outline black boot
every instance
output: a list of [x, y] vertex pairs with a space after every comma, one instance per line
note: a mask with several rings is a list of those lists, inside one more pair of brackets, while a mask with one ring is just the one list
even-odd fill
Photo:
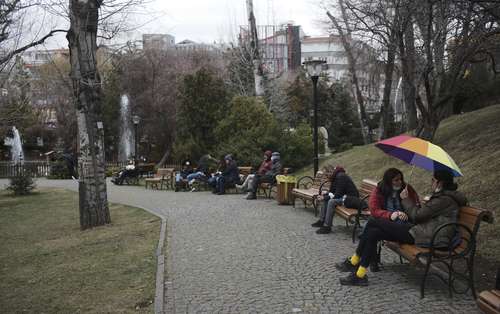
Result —
[[341, 285], [354, 286], [368, 286], [368, 279], [366, 275], [365, 276], [361, 278], [359, 277], [353, 272], [354, 273], [348, 273], [350, 274], [343, 278], [340, 278], [340, 281]]
[[315, 232], [318, 234], [327, 234], [331, 233], [331, 227], [329, 226], [323, 226]]
[[322, 220], [318, 220], [318, 221], [310, 225], [313, 227], [318, 227], [318, 228], [323, 226], [324, 222]]
[[335, 264], [335, 268], [341, 272], [353, 272], [357, 270], [357, 266], [352, 265], [352, 264], [348, 258], [346, 258], [343, 262]]

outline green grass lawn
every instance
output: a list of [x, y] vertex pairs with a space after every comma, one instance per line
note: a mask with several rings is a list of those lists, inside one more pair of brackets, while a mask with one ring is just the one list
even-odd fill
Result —
[[[489, 209], [495, 213], [495, 224], [482, 224], [479, 232], [478, 253], [483, 257], [496, 262], [500, 262], [500, 199], [499, 195], [500, 187], [500, 104], [472, 112], [454, 116], [442, 122], [433, 142], [442, 147], [450, 154], [461, 168], [465, 176], [458, 180], [460, 190], [464, 192], [473, 206]], [[320, 161], [320, 166], [342, 164], [358, 185], [364, 177], [379, 180], [387, 167], [398, 167], [408, 176], [412, 168], [397, 159], [387, 156], [372, 144], [353, 148], [348, 151], [332, 155]], [[420, 194], [425, 195], [430, 193], [431, 173], [415, 168], [410, 182]], [[305, 174], [312, 175], [312, 167], [307, 167], [295, 173], [299, 177]]]
[[42, 313], [68, 313], [153, 312], [155, 288], [156, 262], [155, 251], [159, 235], [160, 219], [140, 209], [116, 204], [110, 204], [112, 224], [85, 231], [79, 230], [78, 197], [76, 193], [60, 189], [42, 189], [32, 195], [21, 197], [13, 197], [0, 190], [0, 312], [5, 313], [21, 312]]

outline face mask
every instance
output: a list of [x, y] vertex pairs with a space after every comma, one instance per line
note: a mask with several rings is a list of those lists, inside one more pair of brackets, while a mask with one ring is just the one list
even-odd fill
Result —
[[393, 191], [397, 191], [401, 190], [402, 187], [400, 186], [395, 186], [393, 185], [392, 187]]

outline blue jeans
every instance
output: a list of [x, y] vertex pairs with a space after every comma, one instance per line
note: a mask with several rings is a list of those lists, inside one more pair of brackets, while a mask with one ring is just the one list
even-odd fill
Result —
[[343, 203], [343, 199], [341, 198], [335, 199], [331, 199], [327, 194], [324, 198], [323, 202], [323, 206], [320, 213], [320, 220], [322, 220], [326, 226], [331, 227], [333, 222], [333, 220], [335, 213], [335, 209], [337, 205], [342, 205]]
[[199, 172], [192, 173], [187, 176], [186, 178], [189, 182], [190, 181], [194, 179], [200, 179], [206, 176], [205, 175], [203, 172], [199, 171]]
[[209, 178], [207, 182], [208, 182], [208, 185], [214, 188], [215, 188], [217, 182], [218, 176], [213, 176]]

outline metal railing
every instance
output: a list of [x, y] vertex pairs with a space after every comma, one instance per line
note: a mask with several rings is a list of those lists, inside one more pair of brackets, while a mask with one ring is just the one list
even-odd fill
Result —
[[31, 176], [36, 177], [42, 177], [50, 175], [50, 168], [51, 170], [50, 164], [46, 161], [25, 161], [21, 163], [5, 162], [0, 162], [0, 178], [14, 177], [23, 173], [28, 172]]
[[[12, 177], [28, 172], [31, 176], [36, 177], [46, 177], [51, 175], [51, 170], [56, 162], [49, 162], [42, 160], [37, 161], [24, 161], [21, 163], [16, 163], [8, 161], [0, 161], [0, 178], [7, 178]], [[127, 162], [106, 162], [106, 169], [123, 169], [127, 164]], [[174, 168], [178, 171], [181, 167], [180, 163], [172, 163], [168, 163], [163, 167], [170, 168]]]

